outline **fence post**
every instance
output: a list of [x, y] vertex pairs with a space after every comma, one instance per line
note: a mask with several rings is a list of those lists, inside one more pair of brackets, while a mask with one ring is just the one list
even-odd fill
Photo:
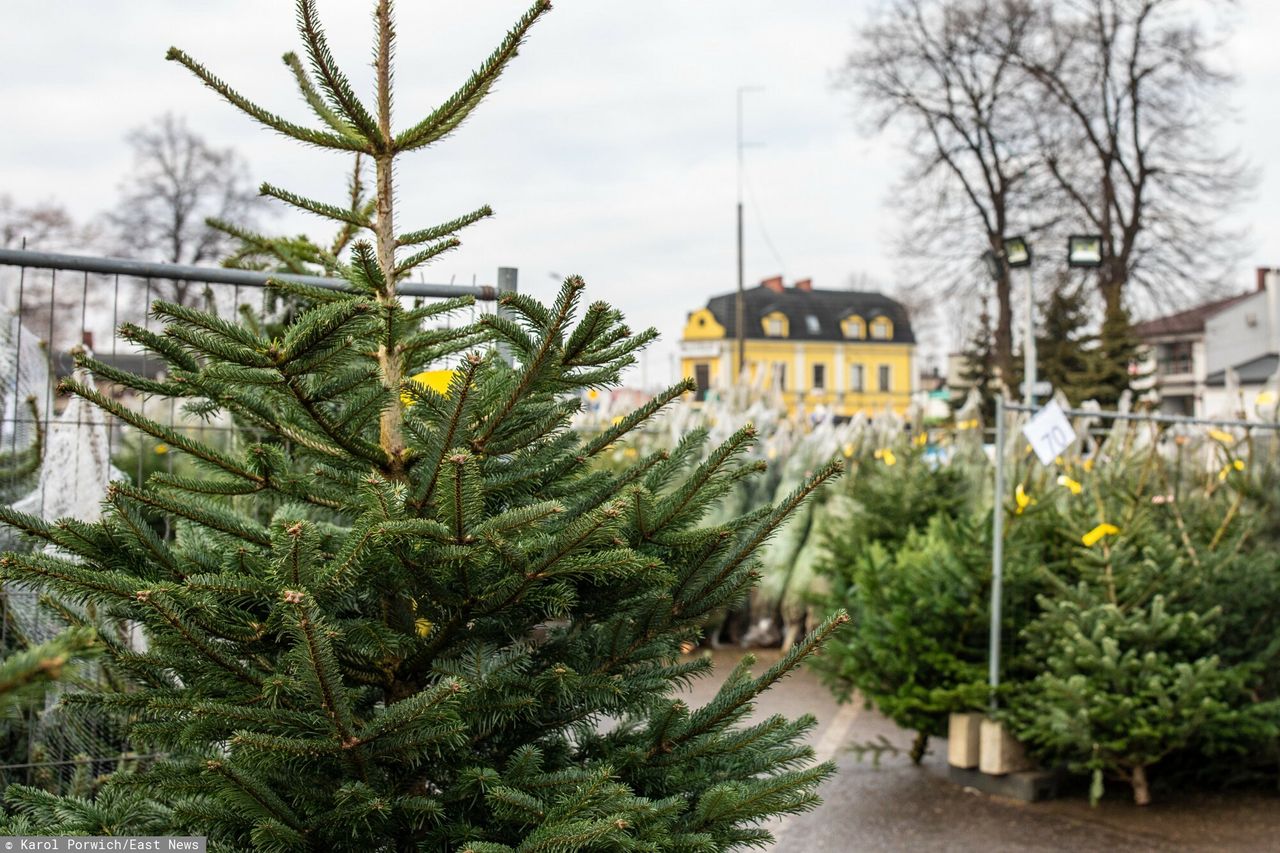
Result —
[[1001, 394], [996, 397], [995, 478], [992, 529], [992, 579], [990, 611], [989, 668], [990, 704], [992, 711], [997, 707], [996, 691], [999, 685], [1000, 668], [1003, 578], [1004, 493], [1005, 487], [1004, 479], [1005, 409], [1005, 397]]
[[[499, 267], [497, 278], [498, 299], [496, 305], [496, 314], [501, 317], [509, 319], [511, 314], [501, 301], [505, 293], [514, 293], [518, 291], [518, 269], [510, 267]], [[510, 366], [513, 360], [510, 346], [504, 343], [499, 343], [499, 356]]]

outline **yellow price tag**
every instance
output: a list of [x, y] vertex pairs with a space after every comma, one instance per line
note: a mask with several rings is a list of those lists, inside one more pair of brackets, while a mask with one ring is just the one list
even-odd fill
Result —
[[1030, 506], [1036, 502], [1025, 491], [1023, 484], [1019, 483], [1015, 490], [1016, 515], [1020, 515]]
[[[411, 379], [443, 395], [447, 394], [454, 372], [453, 370], [433, 370], [421, 372], [411, 377]], [[409, 394], [402, 392], [401, 397], [402, 403], [407, 406], [412, 405], [412, 398]]]
[[875, 451], [875, 458], [880, 459], [888, 466], [892, 466], [896, 464], [896, 456], [890, 448], [883, 448]]
[[1082, 536], [1082, 541], [1085, 546], [1092, 547], [1105, 536], [1118, 534], [1120, 529], [1110, 523], [1103, 523], [1098, 525], [1090, 531]]

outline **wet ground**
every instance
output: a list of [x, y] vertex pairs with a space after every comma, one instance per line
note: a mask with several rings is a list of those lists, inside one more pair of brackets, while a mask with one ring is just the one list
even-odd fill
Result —
[[[773, 825], [778, 852], [805, 853], [812, 851], [1149, 851], [1192, 850], [1241, 851], [1280, 850], [1280, 797], [1257, 793], [1159, 795], [1154, 805], [1138, 809], [1119, 795], [1091, 809], [1083, 795], [1030, 804], [988, 796], [946, 780], [945, 741], [933, 741], [923, 767], [913, 767], [905, 754], [912, 737], [880, 715], [857, 705], [838, 705], [813, 674], [803, 670], [765, 693], [756, 713], [757, 718], [780, 712], [792, 718], [808, 711], [820, 720], [810, 739], [820, 759], [836, 761], [839, 773], [822, 788], [823, 805], [811, 813], [791, 817]], [[877, 769], [868, 757], [859, 761], [848, 745], [875, 741], [881, 734], [904, 753], [884, 756]], [[741, 658], [738, 650], [715, 651], [716, 672], [725, 673]], [[693, 689], [692, 702], [703, 705], [718, 686], [710, 678]], [[777, 657], [777, 652], [758, 651], [757, 675]]]

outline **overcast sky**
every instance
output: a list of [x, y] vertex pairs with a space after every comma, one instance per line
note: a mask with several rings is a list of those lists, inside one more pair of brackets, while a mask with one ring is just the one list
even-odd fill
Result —
[[[433, 149], [407, 156], [399, 169], [399, 225], [425, 227], [489, 202], [498, 216], [464, 233], [464, 247], [425, 270], [429, 281], [493, 282], [497, 266], [519, 267], [521, 289], [547, 299], [557, 287], [551, 273], [585, 275], [590, 295], [620, 305], [636, 327], [655, 325], [664, 337], [647, 359], [648, 382], [666, 379], [686, 312], [735, 287], [735, 91], [743, 83], [766, 87], [747, 97], [748, 174], [747, 283], [779, 273], [834, 289], [861, 275], [892, 293], [895, 289], [893, 238], [902, 226], [885, 205], [902, 164], [893, 139], [861, 136], [848, 95], [832, 90], [831, 81], [857, 27], [880, 0], [561, 0], [541, 23], [492, 96], [459, 132]], [[181, 114], [215, 145], [236, 147], [249, 162], [254, 177], [303, 193], [339, 201], [348, 163], [341, 154], [308, 150], [257, 126], [163, 56], [168, 45], [180, 46], [248, 96], [295, 119], [308, 118], [279, 55], [298, 46], [292, 0], [78, 0], [2, 0], [5, 27], [0, 28], [0, 97], [6, 124], [0, 136], [0, 190], [22, 203], [58, 200], [83, 219], [110, 207], [129, 165], [126, 131], [168, 110]], [[1241, 0], [1228, 62], [1242, 79], [1235, 100], [1240, 116], [1222, 135], [1263, 169], [1255, 197], [1239, 213], [1251, 230], [1249, 252], [1237, 275], [1241, 289], [1251, 284], [1250, 268], [1280, 262], [1280, 49], [1280, 2]], [[401, 1], [399, 11], [397, 117], [411, 122], [459, 84], [527, 5], [524, 0]], [[321, 0], [334, 51], [362, 92], [368, 91], [372, 4], [361, 0]], [[269, 222], [275, 230], [328, 235], [329, 225], [289, 212]]]

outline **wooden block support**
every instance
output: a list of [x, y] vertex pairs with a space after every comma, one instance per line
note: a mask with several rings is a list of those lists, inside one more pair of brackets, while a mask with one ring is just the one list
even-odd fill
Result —
[[1027, 758], [1022, 747], [1007, 730], [1003, 723], [983, 718], [980, 728], [979, 771], [992, 775], [1002, 775], [1023, 771], [1031, 768], [1032, 764]]
[[978, 767], [980, 751], [980, 727], [982, 715], [974, 713], [952, 713], [949, 718], [948, 745], [948, 764], [953, 767], [969, 769]]

